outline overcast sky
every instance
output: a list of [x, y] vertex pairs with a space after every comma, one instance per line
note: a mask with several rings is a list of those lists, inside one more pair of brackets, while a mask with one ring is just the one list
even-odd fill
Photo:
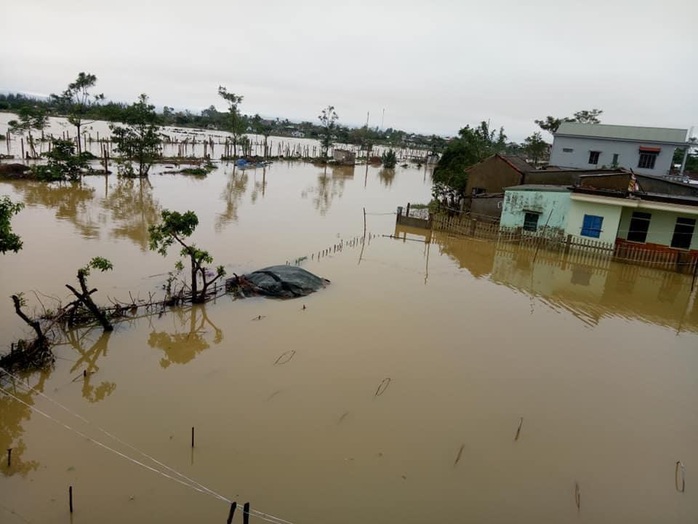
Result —
[[242, 113], [315, 122], [322, 107], [334, 105], [343, 125], [364, 125], [369, 112], [369, 125], [399, 128], [415, 132], [454, 135], [462, 126], [488, 119], [494, 127], [504, 126], [509, 138], [519, 142], [537, 129], [533, 121], [549, 114], [561, 117], [582, 109], [601, 108], [603, 123], [685, 128], [698, 125], [698, 0], [420, 0], [294, 0], [219, 1], [215, 0], [0, 0], [0, 90], [44, 94], [61, 92], [82, 70], [98, 76], [97, 88], [110, 100], [132, 102], [144, 91], [155, 105], [199, 111], [213, 104], [221, 111], [225, 107], [216, 92], [219, 84], [244, 97]]

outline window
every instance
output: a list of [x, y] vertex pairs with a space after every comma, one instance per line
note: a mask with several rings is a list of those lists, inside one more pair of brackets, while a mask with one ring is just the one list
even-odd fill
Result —
[[642, 212], [633, 212], [627, 237], [628, 242], [629, 241], [645, 243], [647, 235], [651, 218], [651, 214]]
[[602, 230], [603, 217], [599, 216], [585, 214], [584, 216], [581, 234], [583, 236], [591, 237], [595, 238], [599, 238]]
[[612, 166], [617, 167], [619, 164], [619, 155], [618, 153], [614, 153], [613, 155]]
[[486, 189], [484, 188], [474, 187], [472, 190], [472, 195], [475, 196], [481, 194], [486, 193]]
[[538, 222], [540, 214], [535, 212], [525, 212], [523, 230], [527, 231], [531, 231], [535, 232], [537, 230]]
[[647, 169], [654, 169], [655, 165], [656, 159], [659, 153], [657, 152], [653, 152], [641, 151], [639, 157], [638, 168]]
[[696, 223], [696, 219], [678, 217], [676, 221], [673, 237], [672, 238], [671, 247], [682, 249], [689, 249], [691, 244]]
[[574, 151], [573, 148], [563, 148], [562, 151], [564, 153], [572, 153]]
[[598, 151], [590, 151], [589, 154], [589, 159], [588, 163], [590, 164], [597, 165], [599, 162], [600, 152]]

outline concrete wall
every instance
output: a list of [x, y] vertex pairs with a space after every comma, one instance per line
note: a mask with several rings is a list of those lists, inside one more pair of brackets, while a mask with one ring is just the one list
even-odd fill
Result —
[[523, 227], [526, 212], [539, 212], [538, 231], [544, 230], [547, 222], [547, 231], [551, 233], [558, 233], [562, 234], [565, 230], [570, 203], [570, 193], [565, 191], [537, 191], [508, 189], [505, 195], [500, 223], [500, 227]]
[[[652, 244], [656, 244], [670, 247], [676, 223], [678, 217], [692, 218], [694, 219], [698, 218], [696, 215], [689, 215], [680, 213], [638, 208], [637, 209], [623, 208], [621, 219], [619, 226], [618, 237], [627, 240], [627, 237], [633, 212], [636, 211], [650, 213], [651, 217], [647, 236], [645, 243]], [[698, 250], [698, 226], [694, 232], [690, 248], [692, 250]]]
[[[671, 166], [675, 146], [666, 145], [648, 142], [628, 142], [576, 137], [555, 136], [550, 158], [550, 164], [561, 167], [590, 169], [604, 166], [608, 168], [612, 167], [614, 154], [619, 154], [618, 167], [632, 169], [638, 173], [654, 175], [667, 175]], [[638, 168], [640, 146], [653, 147], [658, 147], [662, 149], [657, 158], [654, 170]], [[590, 151], [600, 151], [599, 163], [595, 165], [588, 163]], [[572, 152], [563, 152], [563, 149], [572, 149]]]
[[488, 197], [482, 198], [474, 197], [472, 200], [470, 211], [475, 217], [480, 216], [485, 216], [499, 219], [502, 213], [503, 197]]
[[698, 196], [698, 185], [692, 185], [649, 177], [639, 175], [637, 178], [638, 183], [643, 191], [653, 193], [662, 193], [671, 195], [686, 196]]
[[[618, 205], [611, 205], [598, 203], [571, 201], [570, 204], [565, 233], [584, 238], [589, 238], [603, 242], [614, 243], [620, 225], [622, 207]], [[585, 213], [586, 214], [603, 217], [602, 230], [599, 238], [585, 237], [581, 237], [581, 232]]]

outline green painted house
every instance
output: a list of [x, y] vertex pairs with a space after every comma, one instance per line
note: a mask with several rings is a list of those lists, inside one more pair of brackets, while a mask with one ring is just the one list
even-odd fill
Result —
[[644, 191], [640, 188], [634, 175], [629, 173], [611, 177], [591, 177], [572, 187], [552, 186], [516, 186], [505, 189], [500, 227], [504, 229], [519, 228], [523, 231], [548, 237], [553, 235], [566, 236], [571, 239], [592, 240], [607, 244], [614, 249], [650, 251], [675, 254], [678, 260], [698, 260], [698, 197], [680, 188], [668, 188], [673, 194]]

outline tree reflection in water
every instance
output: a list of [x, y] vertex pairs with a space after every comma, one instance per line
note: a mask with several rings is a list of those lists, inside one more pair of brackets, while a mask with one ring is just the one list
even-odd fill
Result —
[[85, 341], [91, 333], [91, 330], [71, 330], [66, 333], [67, 342], [78, 352], [80, 356], [71, 369], [71, 374], [79, 371], [83, 372], [83, 376], [78, 379], [83, 381], [82, 394], [85, 399], [92, 403], [99, 402], [111, 394], [116, 388], [116, 383], [108, 381], [102, 381], [96, 388], [92, 383], [94, 376], [99, 370], [97, 363], [100, 358], [107, 355], [108, 344], [111, 332], [101, 332], [100, 337], [87, 348]]
[[114, 223], [112, 234], [118, 238], [126, 238], [132, 240], [143, 251], [148, 251], [148, 226], [158, 222], [161, 209], [159, 202], [154, 198], [152, 185], [147, 178], [137, 178], [119, 177], [116, 184], [110, 189], [104, 199], [104, 205], [110, 212]]
[[318, 176], [316, 187], [311, 187], [301, 192], [301, 197], [306, 199], [309, 194], [313, 194], [313, 204], [315, 208], [323, 217], [328, 212], [334, 199], [343, 195], [345, 183], [346, 179], [352, 179], [354, 175], [354, 166], [333, 166], [331, 170], [331, 175], [328, 175], [327, 165]]
[[247, 174], [244, 170], [238, 170], [234, 165], [231, 173], [227, 175], [226, 185], [221, 195], [221, 199], [225, 202], [225, 210], [216, 217], [215, 231], [219, 232], [231, 222], [237, 221], [238, 217], [237, 213], [238, 207], [246, 191], [249, 178]]
[[[0, 461], [0, 470], [4, 476], [20, 475], [25, 476], [30, 472], [39, 468], [39, 462], [31, 460], [25, 460], [24, 455], [27, 449], [22, 437], [24, 430], [22, 423], [30, 418], [34, 401], [34, 396], [43, 391], [46, 382], [52, 370], [46, 369], [27, 376], [13, 377], [0, 371], [0, 425], [0, 450], [4, 452], [11, 448], [11, 467], [7, 466], [7, 460]], [[22, 384], [26, 381], [34, 389], [30, 389]]]
[[390, 187], [394, 181], [396, 173], [394, 168], [382, 168], [378, 174], [380, 180], [385, 187]]
[[47, 182], [21, 181], [23, 182], [14, 184], [14, 188], [21, 194], [24, 202], [27, 206], [34, 206], [39, 205], [55, 210], [58, 220], [66, 220], [72, 223], [83, 238], [98, 238], [101, 224], [94, 220], [91, 210], [95, 192], [94, 188], [88, 187], [79, 182], [72, 183], [64, 182], [45, 183]]
[[152, 348], [163, 350], [165, 354], [160, 363], [163, 368], [167, 368], [172, 364], [185, 364], [194, 359], [197, 355], [210, 347], [207, 336], [213, 329], [213, 344], [219, 344], [223, 338], [223, 331], [219, 328], [208, 318], [205, 305], [196, 305], [173, 309], [168, 315], [173, 319], [174, 327], [174, 332], [152, 331], [149, 336], [148, 343]]
[[260, 193], [264, 198], [266, 187], [266, 167], [263, 167], [261, 181], [257, 180], [257, 173], [255, 169], [254, 176], [254, 183], [252, 191], [250, 197], [253, 204], [256, 202], [259, 197]]

